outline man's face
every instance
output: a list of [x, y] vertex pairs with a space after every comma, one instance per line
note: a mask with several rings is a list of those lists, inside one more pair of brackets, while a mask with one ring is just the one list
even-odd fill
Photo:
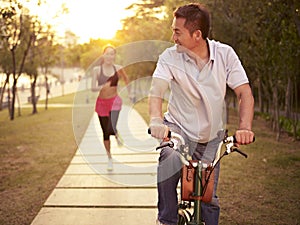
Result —
[[180, 47], [182, 47], [192, 50], [195, 46], [196, 45], [194, 37], [190, 35], [190, 33], [188, 29], [184, 27], [184, 24], [186, 19], [184, 18], [176, 18], [176, 16], [173, 20], [172, 27], [173, 33], [172, 38], [176, 44], [180, 45]]

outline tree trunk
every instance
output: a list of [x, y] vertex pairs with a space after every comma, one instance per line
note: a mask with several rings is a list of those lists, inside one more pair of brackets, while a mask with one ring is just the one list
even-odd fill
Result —
[[294, 98], [292, 100], [292, 105], [294, 105], [294, 107], [295, 111], [293, 112], [292, 113], [292, 120], [291, 118], [293, 129], [293, 135], [295, 142], [297, 139], [297, 129], [299, 121], [299, 116], [298, 109], [299, 111], [298, 104], [298, 100], [297, 96], [298, 92], [298, 86], [296, 81], [294, 84]]
[[48, 81], [48, 77], [49, 76], [45, 75], [45, 82], [46, 92], [45, 107], [46, 111], [48, 108], [48, 96], [50, 92], [50, 87]]
[[21, 106], [20, 99], [18, 94], [18, 90], [16, 90], [16, 97], [18, 104], [18, 116], [21, 116]]
[[12, 101], [10, 107], [11, 107], [10, 116], [10, 120], [14, 120], [15, 106], [16, 94], [17, 84], [17, 80], [18, 79], [14, 78], [12, 90]]
[[[0, 97], [0, 112], [2, 109], [3, 101], [6, 88], [6, 84], [7, 85], [9, 80], [9, 76], [7, 75], [5, 76], [7, 76], [3, 86], [1, 90]], [[9, 105], [8, 106], [9, 108]]]
[[11, 118], [11, 108], [12, 110], [11, 103], [11, 91], [9, 86], [8, 84], [7, 92], [8, 98], [7, 102], [8, 100], [8, 109], [9, 115]]
[[264, 111], [263, 97], [262, 94], [263, 93], [262, 90], [263, 89], [262, 86], [260, 78], [258, 80], [258, 99], [259, 111], [263, 113]]
[[34, 76], [34, 79], [32, 83], [31, 84], [31, 100], [33, 107], [33, 109], [32, 114], [36, 114], [37, 113], [37, 109], [36, 105], [37, 103], [37, 99], [35, 91], [37, 76]]
[[288, 77], [287, 88], [286, 86], [285, 101], [285, 116], [286, 118], [290, 118], [291, 108], [291, 79], [292, 78]]
[[273, 121], [273, 129], [276, 133], [276, 140], [279, 141], [281, 132], [280, 120], [279, 109], [278, 89], [279, 88], [275, 85], [274, 85], [273, 90], [273, 116], [274, 120]]

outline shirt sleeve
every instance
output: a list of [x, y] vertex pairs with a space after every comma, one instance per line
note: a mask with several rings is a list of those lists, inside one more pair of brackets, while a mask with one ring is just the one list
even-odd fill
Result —
[[173, 78], [172, 73], [170, 69], [170, 63], [167, 63], [172, 61], [167, 59], [171, 56], [167, 53], [169, 52], [167, 50], [160, 55], [157, 63], [156, 68], [153, 74], [154, 79], [155, 78], [159, 78], [164, 80], [168, 82], [169, 83]]
[[249, 83], [249, 81], [245, 71], [237, 55], [233, 49], [233, 48], [230, 47], [228, 51], [227, 58], [227, 63], [228, 61], [226, 68], [227, 78], [227, 82], [228, 86], [232, 89], [234, 89], [239, 86], [243, 84]]

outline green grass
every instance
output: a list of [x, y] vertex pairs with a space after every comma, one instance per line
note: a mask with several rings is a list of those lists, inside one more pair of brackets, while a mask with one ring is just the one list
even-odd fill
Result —
[[[8, 110], [0, 111], [0, 161], [1, 165], [0, 170], [0, 224], [7, 224], [11, 225], [18, 224], [29, 224], [41, 208], [46, 199], [54, 188], [66, 169], [77, 148], [73, 133], [72, 124], [72, 108], [48, 108], [48, 110], [41, 108], [38, 109], [38, 114], [34, 115], [31, 114], [32, 108], [24, 108], [20, 117], [16, 116], [12, 122], [8, 118]], [[60, 101], [72, 104], [73, 95], [63, 97]]]
[[[62, 96], [49, 99], [48, 98], [48, 103], [51, 104], [73, 104], [74, 98], [77, 96], [73, 94], [70, 94]], [[41, 104], [45, 104], [45, 100], [39, 100], [38, 103]]]
[[[248, 158], [246, 159], [238, 155], [234, 155], [228, 156], [223, 160], [219, 187], [219, 194], [222, 212], [221, 210], [220, 224], [300, 224], [300, 218], [300, 142], [294, 142], [292, 138], [284, 134], [280, 142], [275, 141], [275, 134], [271, 132], [266, 122], [259, 118], [255, 118], [253, 129], [256, 134], [256, 141], [252, 145], [240, 147], [248, 154]], [[236, 117], [230, 116], [230, 122], [237, 123]], [[232, 125], [230, 124], [229, 129], [234, 130]]]
[[[49, 103], [61, 103], [78, 105], [73, 109], [68, 107], [64, 108], [38, 108], [38, 114], [32, 116], [30, 108], [22, 109], [22, 117], [16, 116], [14, 121], [9, 121], [7, 109], [0, 112], [0, 199], [0, 224], [11, 225], [30, 224], [57, 183], [67, 168], [77, 148], [76, 141], [79, 142], [87, 126], [93, 107], [82, 106], [86, 99], [86, 93], [78, 93], [74, 99], [74, 95], [67, 95], [63, 97], [51, 99]], [[300, 224], [300, 142], [295, 142], [287, 135], [282, 136], [281, 142], [275, 142], [275, 134], [271, 132], [266, 121], [256, 117], [253, 128], [256, 134], [256, 142], [252, 145], [240, 147], [250, 156], [246, 159], [234, 153], [224, 158], [222, 163], [218, 193], [221, 206], [220, 225], [243, 224]], [[148, 113], [147, 100], [145, 99], [134, 106], [148, 122]], [[236, 114], [231, 112], [228, 128], [232, 134], [237, 122]], [[91, 96], [90, 102], [94, 101], [94, 96]]]

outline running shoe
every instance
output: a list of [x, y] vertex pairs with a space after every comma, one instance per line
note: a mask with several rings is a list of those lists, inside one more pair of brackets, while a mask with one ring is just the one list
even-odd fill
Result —
[[112, 171], [113, 169], [113, 162], [112, 158], [109, 158], [108, 160], [107, 169], [108, 171]]

